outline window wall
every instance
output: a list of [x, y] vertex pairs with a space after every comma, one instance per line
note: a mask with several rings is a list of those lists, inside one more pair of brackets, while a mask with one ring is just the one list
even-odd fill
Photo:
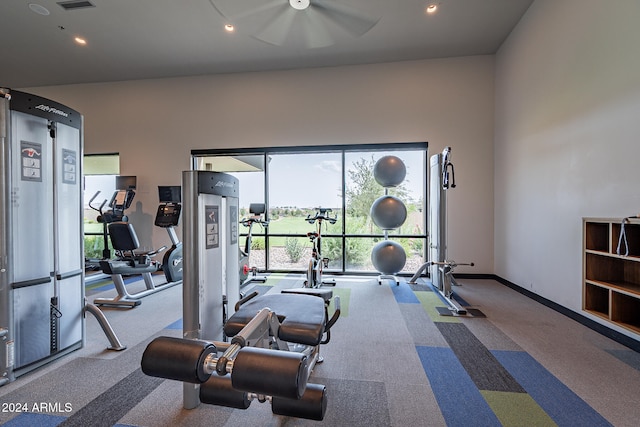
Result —
[[[120, 170], [119, 153], [114, 153], [107, 154], [85, 155], [83, 162], [84, 186], [84, 238], [85, 258], [98, 260], [102, 258], [104, 246], [103, 235], [103, 225], [98, 220], [100, 206], [105, 202], [103, 209], [108, 210], [108, 203], [116, 188], [116, 178], [119, 174]], [[96, 260], [94, 268], [98, 265]]]
[[[311, 224], [305, 219], [314, 215], [318, 207], [331, 209], [331, 215], [336, 217], [336, 223], [323, 222], [320, 231], [322, 235], [322, 255], [330, 260], [326, 271], [335, 273], [352, 272], [376, 272], [370, 260], [371, 248], [386, 236], [402, 244], [407, 254], [407, 261], [403, 272], [414, 272], [425, 260], [426, 238], [426, 197], [427, 143], [399, 143], [399, 144], [281, 148], [232, 152], [221, 150], [200, 150], [193, 153], [193, 164], [196, 169], [230, 173], [240, 182], [240, 217], [247, 216], [250, 203], [266, 203], [268, 227], [255, 227], [252, 231], [252, 245], [250, 265], [266, 271], [305, 271], [313, 246], [306, 233], [317, 231], [317, 224]], [[399, 229], [385, 231], [375, 225], [370, 216], [370, 207], [377, 198], [385, 195], [385, 191], [402, 199], [407, 207], [407, 220]], [[379, 159], [387, 155], [397, 156], [404, 162], [407, 171], [405, 180], [395, 188], [385, 189], [377, 183], [373, 175], [374, 166]], [[240, 225], [241, 236], [246, 236], [247, 230]]]
[[[244, 154], [221, 153], [214, 155], [201, 155], [193, 157], [193, 165], [196, 170], [204, 170], [229, 173], [238, 179], [240, 188], [239, 195], [239, 227], [240, 235], [239, 246], [245, 249], [248, 228], [242, 225], [243, 219], [251, 216], [250, 207], [251, 203], [265, 203], [266, 199], [265, 178], [265, 166], [267, 157], [264, 152], [260, 153], [248, 152]], [[249, 265], [263, 271], [267, 269], [266, 249], [266, 229], [258, 224], [254, 224], [251, 231], [252, 235], [252, 241], [249, 261]]]

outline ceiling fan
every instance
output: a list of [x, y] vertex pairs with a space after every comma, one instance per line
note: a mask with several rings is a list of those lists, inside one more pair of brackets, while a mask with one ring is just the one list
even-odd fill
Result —
[[248, 32], [255, 38], [272, 45], [311, 48], [319, 48], [334, 44], [341, 39], [348, 37], [359, 37], [365, 34], [378, 22], [380, 18], [371, 16], [348, 5], [349, 1], [339, 0], [242, 0], [210, 0], [215, 9], [226, 19], [230, 21], [238, 30]]

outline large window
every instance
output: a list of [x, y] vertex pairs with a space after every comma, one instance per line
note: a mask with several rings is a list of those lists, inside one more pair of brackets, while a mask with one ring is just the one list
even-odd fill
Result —
[[[233, 152], [218, 150], [200, 150], [193, 153], [195, 169], [231, 173], [240, 181], [240, 205], [241, 217], [247, 215], [250, 203], [266, 203], [267, 209], [268, 228], [253, 228], [250, 265], [269, 271], [305, 271], [311, 252], [311, 243], [306, 233], [314, 231], [316, 226], [306, 221], [307, 216], [314, 214], [319, 207], [330, 208], [337, 221], [332, 224], [325, 222], [322, 226], [322, 255], [330, 260], [326, 272], [375, 272], [370, 259], [371, 250], [376, 243], [388, 237], [398, 242], [404, 247], [408, 259], [403, 272], [413, 272], [424, 262], [426, 235], [426, 143], [410, 143], [358, 146], [335, 146], [292, 148], [279, 148]], [[392, 230], [382, 230], [373, 223], [369, 214], [372, 203], [386, 192], [403, 200], [407, 209], [407, 219], [400, 228]], [[372, 171], [378, 159], [388, 155], [398, 156], [406, 166], [406, 178], [400, 185], [386, 190], [376, 182]]]
[[[265, 161], [266, 157], [264, 153], [247, 153], [245, 154], [225, 154], [201, 156], [194, 157], [194, 167], [198, 170], [204, 170], [229, 173], [237, 178], [240, 184], [239, 201], [239, 228], [241, 237], [239, 244], [241, 248], [245, 248], [248, 229], [242, 225], [242, 219], [251, 216], [250, 209], [251, 204], [260, 203], [265, 203]], [[266, 253], [265, 229], [257, 223], [252, 226], [252, 234], [251, 247], [248, 265], [263, 270], [267, 270]]]
[[[301, 270], [307, 267], [311, 253], [311, 243], [305, 233], [316, 231], [316, 225], [306, 222], [307, 216], [315, 214], [315, 208], [319, 207], [332, 209], [331, 214], [342, 219], [342, 164], [341, 153], [328, 152], [326, 153], [308, 153], [274, 154], [270, 155], [268, 182], [269, 208], [270, 222], [268, 231], [269, 235], [269, 268], [275, 270]], [[321, 226], [323, 256], [330, 258], [329, 269], [342, 269], [342, 257], [340, 252], [328, 253], [328, 247], [335, 240], [328, 236], [341, 235], [341, 221], [331, 225], [325, 221]]]
[[[89, 259], [100, 260], [103, 256], [104, 243], [103, 238], [103, 225], [98, 219], [99, 214], [98, 210], [104, 201], [107, 201], [103, 207], [104, 211], [108, 209], [107, 202], [116, 189], [116, 178], [120, 173], [119, 154], [115, 153], [109, 154], [85, 155], [83, 162], [84, 186], [84, 238], [85, 258]], [[96, 260], [94, 269], [98, 265]]]

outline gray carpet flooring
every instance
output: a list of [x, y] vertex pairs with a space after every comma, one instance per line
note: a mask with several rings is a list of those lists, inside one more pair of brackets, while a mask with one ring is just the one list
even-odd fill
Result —
[[[181, 287], [177, 286], [143, 299], [142, 305], [132, 310], [105, 309], [105, 314], [128, 349], [122, 352], [106, 351], [107, 341], [94, 318], [87, 317], [87, 340], [84, 348], [0, 388], [0, 403], [25, 402], [30, 409], [38, 402], [59, 403], [42, 412], [0, 411], [0, 425], [12, 426], [57, 425], [114, 426], [306, 426], [317, 425], [355, 427], [485, 425], [469, 411], [465, 390], [451, 389], [446, 403], [437, 378], [428, 376], [419, 349], [448, 350], [470, 376], [472, 388], [480, 391], [503, 425], [528, 425], [515, 407], [500, 408], [503, 395], [535, 396], [534, 392], [508, 363], [510, 354], [522, 354], [528, 357], [602, 419], [601, 425], [635, 426], [640, 418], [640, 355], [492, 280], [465, 280], [456, 292], [488, 317], [484, 318], [441, 318], [433, 308], [440, 304], [427, 285], [379, 285], [375, 277], [338, 277], [335, 292], [342, 300], [343, 314], [332, 330], [332, 341], [321, 349], [324, 360], [312, 373], [312, 382], [327, 385], [329, 404], [325, 419], [321, 422], [272, 415], [269, 403], [253, 402], [247, 411], [206, 405], [190, 410], [182, 409], [182, 383], [143, 376], [139, 368], [142, 351], [153, 338], [162, 335], [181, 337]], [[261, 291], [270, 293], [301, 285], [302, 275], [272, 275]], [[552, 413], [545, 420], [554, 419], [554, 425], [572, 425]], [[105, 291], [94, 296], [110, 296], [114, 291]]]

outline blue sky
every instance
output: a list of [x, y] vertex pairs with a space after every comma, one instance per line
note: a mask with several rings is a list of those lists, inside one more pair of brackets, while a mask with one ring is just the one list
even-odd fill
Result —
[[[299, 208], [330, 207], [339, 207], [341, 203], [341, 153], [302, 153], [300, 154], [281, 154], [271, 155], [269, 164], [270, 180], [270, 207], [294, 206]], [[352, 168], [354, 163], [362, 158], [369, 159], [373, 153], [375, 159], [393, 153], [403, 160], [407, 169], [406, 186], [417, 200], [423, 192], [423, 156], [421, 151], [391, 152], [348, 152], [345, 157], [347, 170]], [[263, 172], [241, 172], [232, 174], [240, 180], [240, 207], [248, 207], [250, 203], [264, 202]], [[115, 181], [113, 176], [94, 176], [86, 180], [85, 205], [97, 190], [103, 190], [94, 203], [99, 205], [103, 199], [110, 199], [115, 189]], [[151, 191], [156, 191], [154, 186], [150, 186]]]
[[[272, 155], [269, 163], [270, 185], [270, 207], [276, 207], [295, 206], [300, 208], [327, 207], [339, 207], [341, 203], [341, 153], [305, 153], [303, 154], [284, 154]], [[407, 169], [406, 187], [415, 195], [416, 200], [423, 191], [423, 157], [412, 151], [396, 153], [403, 161]], [[264, 198], [263, 194], [262, 173], [235, 173], [240, 181], [240, 206], [247, 206], [252, 202], [262, 202]], [[351, 168], [354, 163], [362, 158], [369, 159], [372, 153], [368, 152], [361, 153], [347, 153], [345, 158], [347, 170]], [[376, 152], [373, 157], [376, 159], [390, 153]]]

